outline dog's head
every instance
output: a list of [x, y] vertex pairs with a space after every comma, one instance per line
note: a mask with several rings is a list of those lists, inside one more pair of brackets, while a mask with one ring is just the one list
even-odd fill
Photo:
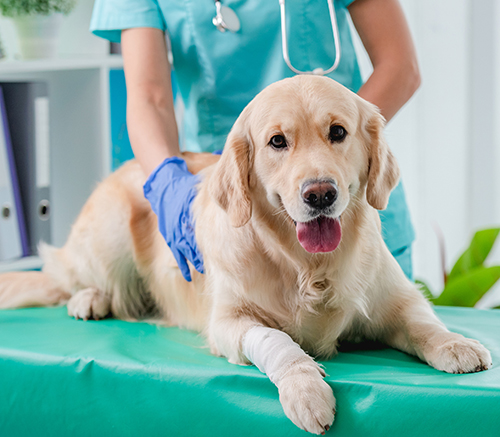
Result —
[[383, 137], [384, 120], [375, 106], [367, 102], [330, 78], [309, 76], [298, 76], [275, 83], [264, 90], [245, 108], [230, 133], [221, 159], [210, 181], [209, 189], [213, 198], [228, 214], [233, 226], [244, 226], [252, 216], [252, 203], [264, 201], [274, 213], [285, 212], [295, 224], [299, 241], [308, 252], [330, 252], [339, 245], [341, 232], [341, 216], [352, 202], [365, 196], [371, 206], [380, 210], [386, 207], [390, 193], [397, 183], [399, 175], [398, 166]]

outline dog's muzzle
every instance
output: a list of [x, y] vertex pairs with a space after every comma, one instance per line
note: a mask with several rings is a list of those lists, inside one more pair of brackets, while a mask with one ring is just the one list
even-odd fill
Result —
[[294, 222], [296, 226], [297, 237], [301, 245], [307, 252], [314, 253], [324, 253], [334, 251], [339, 245], [341, 238], [341, 224], [339, 216], [333, 217], [335, 209], [335, 203], [339, 195], [339, 191], [336, 182], [330, 179], [316, 179], [306, 181], [302, 186], [300, 192], [302, 200], [307, 207], [307, 214], [310, 218], [303, 222]]

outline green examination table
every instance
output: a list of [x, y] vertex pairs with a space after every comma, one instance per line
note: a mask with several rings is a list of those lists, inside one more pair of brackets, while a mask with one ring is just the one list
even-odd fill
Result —
[[[309, 434], [294, 426], [283, 413], [275, 386], [253, 366], [238, 366], [211, 355], [203, 340], [197, 334], [179, 329], [108, 319], [101, 321], [77, 321], [67, 316], [65, 307], [0, 311], [0, 436], [218, 436], [305, 436]], [[485, 372], [460, 375], [446, 374], [430, 367], [412, 356], [376, 345], [348, 348], [330, 361], [321, 361], [328, 375], [326, 380], [333, 388], [337, 401], [337, 418], [327, 436], [403, 436], [407, 437], [448, 436], [500, 436], [500, 310], [478, 310], [437, 306], [436, 312], [451, 330], [479, 340], [493, 353], [493, 368]]]

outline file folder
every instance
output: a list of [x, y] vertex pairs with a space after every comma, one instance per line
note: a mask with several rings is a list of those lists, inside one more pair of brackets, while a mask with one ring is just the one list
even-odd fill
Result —
[[0, 84], [3, 89], [8, 122], [12, 141], [15, 162], [18, 174], [22, 203], [25, 215], [30, 252], [34, 256], [37, 252], [37, 246], [40, 241], [51, 243], [51, 209], [50, 186], [50, 154], [49, 115], [49, 103], [48, 88], [46, 82], [4, 82]]
[[6, 114], [6, 110], [4, 102], [2, 89], [0, 86], [0, 261], [5, 261], [29, 255], [29, 251], [25, 224], [16, 169], [14, 162], [13, 152]]

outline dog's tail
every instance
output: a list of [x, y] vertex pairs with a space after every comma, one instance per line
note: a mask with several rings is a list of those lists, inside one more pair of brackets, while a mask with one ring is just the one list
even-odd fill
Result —
[[[63, 290], [50, 276], [43, 272], [37, 271], [26, 271], [24, 272], [13, 272], [0, 274], [0, 309], [15, 308], [50, 306], [63, 304], [69, 299], [70, 294]], [[43, 251], [48, 252], [55, 249], [44, 244]]]

